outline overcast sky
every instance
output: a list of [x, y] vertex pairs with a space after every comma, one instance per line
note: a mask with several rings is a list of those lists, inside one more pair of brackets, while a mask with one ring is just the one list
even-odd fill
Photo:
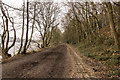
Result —
[[9, 5], [14, 7], [18, 7], [18, 8], [22, 6], [23, 0], [3, 0], [1, 1]]

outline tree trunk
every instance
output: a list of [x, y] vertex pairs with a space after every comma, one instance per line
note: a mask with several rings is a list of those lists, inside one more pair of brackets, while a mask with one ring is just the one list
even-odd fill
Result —
[[21, 39], [21, 43], [18, 53], [19, 55], [22, 49], [23, 43], [24, 30], [24, 16], [25, 4], [25, 0], [23, 3], [23, 21], [22, 32]]
[[[5, 29], [4, 32], [5, 30], [5, 35], [3, 31], [2, 40], [2, 45], [3, 43], [2, 47], [2, 53], [3, 57], [6, 57], [7, 53], [8, 54], [7, 50], [8, 52], [7, 48], [8, 49], [9, 37], [8, 22], [8, 18], [3, 8], [2, 4], [0, 4], [1, 10], [2, 13], [6, 20], [5, 22], [7, 22], [5, 23], [4, 22], [3, 20], [3, 24], [5, 28], [5, 24], [6, 24], [6, 29], [4, 28]], [[5, 41], [4, 36], [5, 38], [7, 33], [7, 37], [6, 48], [4, 47], [3, 48], [3, 44], [5, 46], [4, 43]], [[2, 3], [2, 2], [1, 1], [1, 3]]]
[[32, 30], [29, 42], [28, 41], [27, 50], [29, 48], [32, 38], [34, 30], [35, 21], [36, 13], [36, 2], [34, 5], [34, 13], [32, 26]]
[[115, 44], [116, 45], [118, 50], [120, 50], [120, 48], [118, 36], [115, 26], [114, 20], [112, 19], [114, 19], [113, 15], [113, 11], [112, 6], [110, 2], [106, 3], [106, 4], [108, 11], [109, 15], [108, 13], [110, 22], [111, 34], [114, 36]]
[[12, 22], [10, 19], [10, 21], [12, 24], [13, 29], [14, 33], [14, 39], [12, 44], [8, 47], [7, 52], [15, 45], [16, 39], [16, 31], [14, 27], [14, 21], [12, 17]]
[[23, 54], [26, 54], [27, 47], [26, 49], [27, 46], [28, 40], [28, 35], [29, 23], [29, 4], [28, 0], [27, 1], [27, 26], [26, 35], [26, 39], [24, 47]]

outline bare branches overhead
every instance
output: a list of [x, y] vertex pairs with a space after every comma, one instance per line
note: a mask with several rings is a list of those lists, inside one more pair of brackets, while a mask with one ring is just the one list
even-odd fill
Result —
[[15, 10], [22, 11], [22, 9], [19, 9], [11, 6], [2, 2], [2, 4], [6, 6]]

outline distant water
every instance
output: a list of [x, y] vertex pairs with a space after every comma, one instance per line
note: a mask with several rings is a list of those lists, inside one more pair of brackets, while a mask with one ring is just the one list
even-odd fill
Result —
[[[11, 48], [8, 53], [12, 55], [13, 56], [17, 54], [20, 47], [20, 42], [16, 42], [14, 46], [14, 47]], [[36, 51], [40, 49], [38, 48], [36, 43], [31, 43], [31, 44], [28, 49], [27, 51], [29, 52], [30, 51], [34, 51], [32, 50]], [[9, 45], [13, 44], [11, 43], [13, 42], [9, 42]], [[3, 56], [0, 56], [0, 60], [2, 57]]]
[[[8, 53], [12, 55], [12, 56], [18, 53], [18, 51], [20, 47], [20, 43], [18, 42], [16, 42], [14, 47], [11, 48]], [[34, 51], [32, 50], [37, 51], [38, 49], [40, 48], [38, 48], [36, 43], [31, 43], [31, 44], [28, 49], [27, 51], [29, 52], [30, 51]]]

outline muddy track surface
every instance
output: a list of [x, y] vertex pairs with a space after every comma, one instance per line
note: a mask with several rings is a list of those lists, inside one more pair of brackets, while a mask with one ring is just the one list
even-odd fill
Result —
[[68, 45], [63, 44], [59, 44], [59, 45], [53, 48], [47, 49], [40, 52], [31, 54], [26, 56], [21, 57], [14, 60], [11, 60], [7, 62], [3, 62], [2, 67], [2, 78], [98, 78], [101, 76], [96, 75], [94, 71], [91, 66], [87, 65], [82, 59], [82, 57], [78, 56], [74, 49]]
[[67, 46], [65, 45], [59, 44], [61, 45], [56, 46], [55, 48], [47, 49], [41, 52], [31, 54], [24, 57], [22, 57], [18, 59], [9, 61], [10, 62], [6, 62], [4, 63], [3, 61], [2, 68], [2, 78], [70, 78], [72, 73], [73, 73], [73, 67], [74, 65], [71, 57], [70, 56], [70, 55], [67, 50]]

